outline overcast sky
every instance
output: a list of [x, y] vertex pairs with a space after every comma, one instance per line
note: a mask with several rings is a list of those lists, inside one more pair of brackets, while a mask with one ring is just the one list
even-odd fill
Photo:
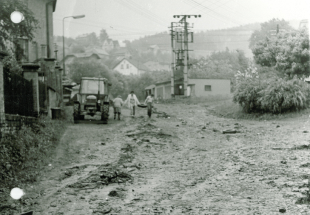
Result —
[[200, 14], [202, 18], [192, 18], [187, 21], [194, 24], [194, 30], [203, 30], [220, 29], [258, 22], [264, 22], [274, 18], [278, 18], [288, 20], [301, 20], [310, 18], [310, 0], [57, 0], [57, 6], [54, 15], [54, 35], [62, 36], [62, 21], [63, 17], [84, 14], [86, 18], [80, 19], [67, 18], [65, 21], [65, 36], [75, 37], [81, 34], [94, 32], [98, 34], [101, 28], [106, 29], [110, 37], [117, 40], [134, 39], [148, 35], [169, 30], [170, 23], [179, 21], [181, 19], [173, 18], [173, 15], [196, 15]]

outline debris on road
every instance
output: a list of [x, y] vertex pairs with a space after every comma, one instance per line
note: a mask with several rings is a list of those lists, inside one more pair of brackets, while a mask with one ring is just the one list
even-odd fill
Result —
[[166, 114], [168, 113], [162, 112], [155, 112], [158, 114], [157, 117], [158, 118], [168, 118], [169, 117], [170, 119], [170, 115]]
[[222, 133], [225, 134], [231, 134], [240, 133], [240, 131], [229, 129], [227, 130], [223, 130]]
[[94, 189], [102, 185], [107, 185], [113, 183], [123, 183], [128, 182], [126, 181], [132, 182], [133, 179], [131, 175], [124, 170], [120, 168], [112, 166], [109, 165], [111, 164], [107, 164], [100, 167], [86, 178], [85, 179], [81, 179], [75, 183], [67, 185], [67, 187], [71, 188], [86, 189]]
[[219, 132], [219, 130], [214, 128], [213, 129], [212, 128], [213, 132]]

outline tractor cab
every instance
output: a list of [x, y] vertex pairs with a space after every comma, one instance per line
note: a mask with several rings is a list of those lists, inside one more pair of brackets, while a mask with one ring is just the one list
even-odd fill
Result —
[[95, 116], [93, 115], [100, 114], [102, 120], [107, 122], [108, 117], [109, 113], [109, 88], [111, 85], [106, 78], [100, 78], [82, 77], [81, 82], [79, 93], [77, 95], [77, 99], [74, 103], [74, 121], [85, 119], [85, 115]]

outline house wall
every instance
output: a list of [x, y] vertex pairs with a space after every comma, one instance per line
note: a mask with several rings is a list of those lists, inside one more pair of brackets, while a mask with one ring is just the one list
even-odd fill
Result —
[[[115, 70], [121, 73], [121, 74], [128, 75], [132, 74], [135, 75], [139, 74], [139, 70], [136, 67], [126, 60], [124, 60], [113, 69]], [[130, 68], [127, 68], [127, 64], [128, 66]]]
[[163, 98], [164, 96], [163, 92], [164, 88], [163, 86], [158, 86], [157, 88], [156, 86], [155, 94], [155, 98]]
[[113, 49], [114, 47], [113, 41], [107, 42], [109, 41], [105, 40], [102, 47], [103, 49], [109, 51]]
[[49, 98], [49, 102], [48, 115], [50, 117], [52, 117], [51, 110], [51, 108], [58, 107], [57, 105], [58, 101], [57, 103], [57, 97], [56, 92], [50, 89], [48, 89]]
[[[189, 79], [188, 82], [187, 92], [188, 96], [194, 96], [201, 97], [211, 95], [229, 95], [230, 93], [230, 80], [220, 79]], [[155, 98], [162, 97], [160, 98], [167, 99], [171, 98], [171, 83], [168, 83], [164, 84], [156, 85], [155, 90]], [[179, 87], [180, 83], [183, 87], [183, 82], [179, 81], [175, 81], [175, 95], [183, 95], [184, 91], [179, 89]], [[205, 91], [205, 85], [210, 85], [211, 87], [211, 91]]]
[[[41, 58], [42, 55], [41, 50], [41, 45], [47, 45], [47, 36], [46, 9], [46, 3], [50, 1], [51, 0], [33, 0], [29, 1], [25, 1], [28, 2], [28, 7], [33, 13], [35, 17], [39, 22], [39, 28], [37, 28], [34, 34], [35, 37], [33, 39], [31, 43], [30, 41], [28, 45], [29, 49], [29, 61], [32, 62], [37, 59], [36, 57], [36, 53], [38, 54], [38, 58]], [[50, 58], [54, 58], [54, 54], [53, 33], [53, 3], [49, 3], [48, 6], [48, 17], [49, 23], [48, 21], [49, 33], [49, 48]], [[48, 57], [47, 56], [47, 47], [45, 47], [45, 52], [44, 56]], [[34, 42], [36, 42], [36, 46]]]
[[171, 98], [171, 84], [167, 85], [165, 85], [165, 90], [164, 99], [168, 99]]
[[[230, 94], [230, 80], [222, 79], [189, 79], [188, 82], [188, 84], [195, 84], [195, 96], [200, 97], [211, 95], [226, 95]], [[205, 85], [210, 85], [211, 87], [211, 91], [205, 91]]]

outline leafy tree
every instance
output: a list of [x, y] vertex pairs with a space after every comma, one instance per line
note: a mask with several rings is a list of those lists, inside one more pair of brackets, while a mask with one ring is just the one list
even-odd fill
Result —
[[8, 55], [9, 56], [6, 56], [3, 60], [4, 67], [8, 68], [11, 71], [9, 72], [15, 73], [21, 75], [22, 75], [23, 70], [21, 66], [17, 61], [15, 57], [15, 54], [11, 51], [13, 50], [9, 50]]
[[285, 33], [278, 33], [275, 37], [258, 42], [253, 49], [254, 59], [256, 63], [263, 66], [274, 67], [280, 72], [287, 75], [291, 76], [295, 74], [298, 75], [303, 75], [310, 76], [309, 61], [309, 33], [305, 28], [304, 30]]
[[274, 18], [273, 19], [268, 21], [261, 24], [261, 30], [255, 30], [252, 34], [250, 38], [250, 41], [249, 46], [251, 49], [260, 41], [262, 41], [266, 39], [266, 37], [270, 36], [270, 31], [273, 30], [277, 30], [277, 27], [279, 27], [279, 29], [290, 30], [294, 29], [289, 25], [289, 23], [283, 19], [282, 20]]
[[81, 46], [83, 45], [76, 44], [78, 45], [74, 45], [71, 50], [72, 53], [84, 53], [85, 51], [85, 47]]
[[193, 78], [233, 78], [235, 73], [238, 71], [243, 71], [247, 69], [249, 62], [242, 51], [233, 52], [227, 51], [217, 52], [213, 53], [212, 55], [207, 57], [203, 57], [197, 60], [192, 61], [192, 66], [190, 70], [189, 75]]
[[102, 44], [106, 39], [110, 38], [109, 37], [105, 29], [101, 29], [99, 36], [99, 40]]
[[106, 78], [109, 80], [113, 79], [112, 78], [112, 73], [108, 68], [108, 67], [101, 63], [95, 60], [85, 60], [75, 59], [72, 63], [68, 65], [70, 71], [71, 80], [79, 84], [82, 77], [102, 77]]
[[96, 34], [96, 33], [93, 32], [88, 34], [84, 38], [80, 40], [76, 40], [77, 44], [84, 47], [85, 48], [91, 46], [99, 46], [100, 44], [99, 39]]
[[149, 73], [144, 73], [139, 76], [129, 76], [128, 82], [128, 86], [130, 91], [133, 90], [138, 98], [142, 101], [145, 99], [145, 92], [144, 94], [145, 87], [155, 83], [154, 77]]
[[283, 38], [281, 42], [282, 46], [276, 58], [277, 62], [276, 66], [277, 70], [282, 71], [282, 72], [291, 76], [295, 74], [298, 75], [303, 75], [310, 76], [309, 60], [310, 56], [309, 51], [309, 35], [308, 30], [305, 29], [300, 32], [290, 34], [287, 38]]
[[[34, 32], [38, 25], [38, 20], [34, 16], [33, 12], [28, 8], [24, 1], [18, 0], [1, 0], [0, 9], [0, 46], [3, 48], [7, 48], [7, 42], [11, 42], [17, 45], [16, 37], [26, 37], [31, 40], [34, 36]], [[15, 11], [19, 11], [24, 15], [24, 19], [21, 23], [17, 24], [12, 22], [10, 18], [11, 13]]]

